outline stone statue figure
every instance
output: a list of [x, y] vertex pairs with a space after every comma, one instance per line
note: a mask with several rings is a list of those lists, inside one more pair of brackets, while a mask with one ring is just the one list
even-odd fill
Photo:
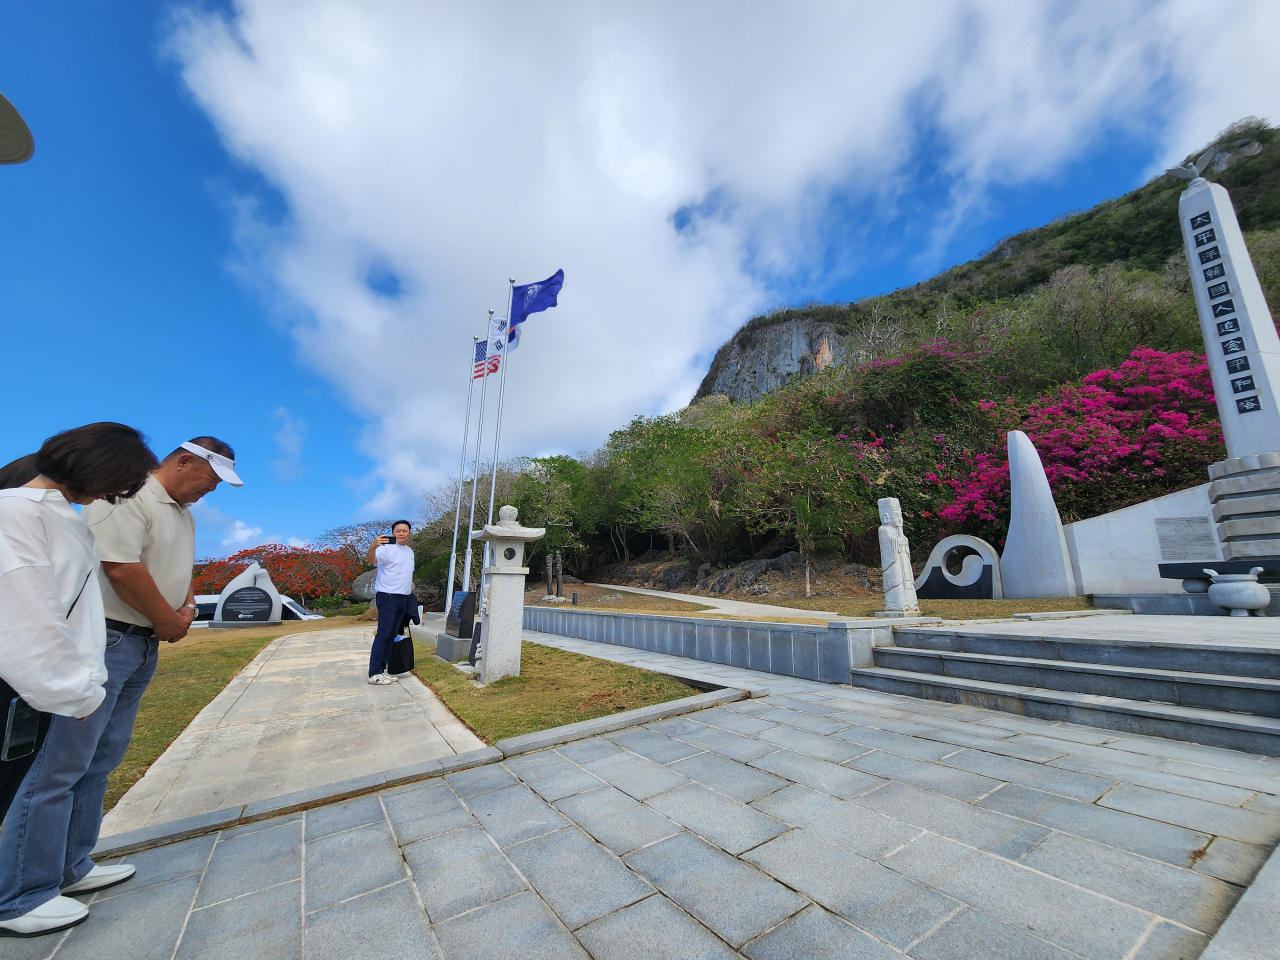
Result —
[[879, 539], [885, 609], [878, 616], [896, 617], [921, 615], [917, 599], [908, 540], [903, 530], [903, 521], [900, 503], [896, 498], [883, 498], [878, 501], [880, 520]]

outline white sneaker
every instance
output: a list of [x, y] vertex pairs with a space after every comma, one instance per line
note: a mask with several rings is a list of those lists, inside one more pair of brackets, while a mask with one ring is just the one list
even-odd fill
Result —
[[382, 675], [392, 682], [398, 682], [400, 678], [399, 675], [391, 675], [385, 671]]
[[395, 682], [393, 680], [384, 674], [379, 674], [368, 677], [368, 684], [385, 685]]
[[0, 936], [33, 937], [65, 929], [82, 921], [88, 916], [88, 908], [76, 900], [63, 896], [58, 896], [15, 919], [0, 922]]
[[104, 889], [123, 882], [129, 879], [135, 874], [136, 870], [134, 866], [126, 864], [110, 865], [99, 865], [95, 864], [87, 875], [60, 890], [63, 895], [79, 894]]

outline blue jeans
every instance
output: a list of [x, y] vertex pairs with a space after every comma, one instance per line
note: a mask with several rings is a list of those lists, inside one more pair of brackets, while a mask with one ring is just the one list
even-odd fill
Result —
[[370, 654], [369, 677], [385, 672], [392, 652], [392, 645], [400, 631], [412, 594], [405, 595], [377, 592], [375, 598], [378, 616], [378, 624]]
[[158, 641], [107, 630], [105, 661], [108, 674], [105, 702], [84, 721], [55, 715], [47, 736], [6, 815], [0, 835], [0, 921], [18, 917], [59, 895], [60, 888], [80, 879], [94, 867], [89, 855], [97, 842], [109, 774], [119, 765], [129, 743], [140, 699], [154, 673], [158, 655]]

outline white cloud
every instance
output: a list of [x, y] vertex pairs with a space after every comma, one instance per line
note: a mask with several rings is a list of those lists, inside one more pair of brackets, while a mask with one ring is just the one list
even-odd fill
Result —
[[273, 417], [281, 422], [281, 427], [273, 437], [280, 455], [269, 463], [275, 478], [283, 482], [287, 482], [301, 478], [307, 472], [302, 460], [302, 450], [307, 435], [308, 425], [304, 419], [291, 415], [283, 405], [274, 411]]
[[241, 549], [265, 542], [262, 538], [262, 527], [252, 527], [240, 520], [235, 520], [225, 532], [225, 536], [221, 545]]
[[308, 541], [295, 537], [289, 537], [286, 542], [289, 547], [306, 547], [310, 545]]
[[[419, 491], [456, 466], [470, 340], [489, 308], [505, 309], [507, 275], [524, 283], [566, 269], [561, 307], [530, 320], [507, 385], [503, 451], [507, 454], [583, 449], [637, 413], [670, 409], [688, 401], [714, 348], [744, 319], [820, 268], [818, 224], [833, 195], [874, 198], [891, 210], [924, 128], [946, 149], [941, 168], [955, 189], [927, 244], [935, 257], [960, 218], [982, 209], [987, 188], [1049, 178], [1114, 130], [1152, 137], [1167, 159], [1179, 158], [1238, 115], [1280, 115], [1280, 70], [1270, 48], [1280, 29], [1280, 5], [1254, 0], [1034, 4], [1012, 0], [748, 5], [721, 3], [430, 5], [411, 0], [239, 0], [231, 17], [194, 9], [176, 20], [170, 45], [186, 83], [235, 157], [261, 171], [286, 197], [290, 217], [278, 227], [258, 219], [251, 199], [236, 203], [242, 272], [275, 298], [306, 362], [329, 378], [369, 425], [360, 447], [379, 464], [371, 514], [411, 508]], [[367, 286], [370, 273], [398, 276], [404, 292], [397, 300]], [[875, 261], [847, 242], [839, 268], [874, 270]], [[699, 211], [680, 233], [672, 218], [689, 208]]]

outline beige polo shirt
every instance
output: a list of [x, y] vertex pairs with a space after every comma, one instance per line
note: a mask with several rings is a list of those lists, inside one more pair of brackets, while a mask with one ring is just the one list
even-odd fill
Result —
[[[85, 506], [83, 516], [93, 534], [99, 558], [105, 562], [141, 563], [150, 574], [163, 597], [175, 611], [186, 603], [195, 556], [195, 523], [189, 509], [173, 500], [153, 474], [136, 496], [113, 505], [101, 500]], [[115, 592], [104, 572], [99, 570], [99, 578], [106, 617], [147, 627], [153, 625], [149, 619], [125, 604]]]

